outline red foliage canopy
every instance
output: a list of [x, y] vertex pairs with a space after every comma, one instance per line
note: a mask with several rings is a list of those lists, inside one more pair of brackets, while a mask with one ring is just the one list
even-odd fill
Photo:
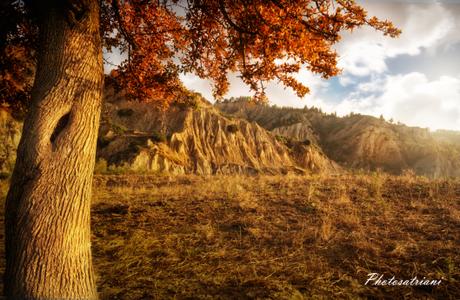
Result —
[[[294, 78], [294, 74], [304, 67], [327, 78], [338, 74], [337, 55], [331, 46], [340, 40], [341, 31], [368, 25], [392, 37], [398, 36], [401, 32], [390, 22], [367, 16], [366, 11], [352, 0], [189, 0], [185, 1], [173, 0], [152, 1], [138, 0], [101, 0], [101, 30], [106, 51], [119, 49], [127, 58], [112, 74], [131, 97], [142, 100], [157, 99], [166, 106], [182, 88], [179, 78], [180, 72], [193, 72], [202, 78], [212, 79], [214, 83], [214, 95], [219, 98], [229, 90], [228, 72], [237, 72], [260, 99], [264, 98], [263, 83], [272, 80], [279, 80], [286, 86], [293, 88], [300, 97], [310, 90]], [[37, 31], [26, 1], [5, 1], [0, 6], [0, 80], [0, 101], [17, 106], [24, 103], [31, 88]]]

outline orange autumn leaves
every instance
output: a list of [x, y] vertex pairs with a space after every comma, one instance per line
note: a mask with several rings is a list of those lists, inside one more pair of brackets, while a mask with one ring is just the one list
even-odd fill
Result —
[[127, 56], [127, 60], [122, 63], [114, 74], [118, 82], [132, 98], [144, 100], [156, 100], [165, 105], [176, 96], [177, 92], [181, 90], [181, 84], [178, 76], [179, 70], [177, 54], [184, 51], [187, 44], [186, 39], [186, 32], [182, 22], [182, 18], [178, 16], [171, 5], [165, 3], [160, 5], [157, 1], [124, 1], [115, 0], [105, 2], [103, 6], [103, 16], [108, 16], [102, 20], [105, 36], [110, 38], [105, 39], [107, 48], [120, 48]]
[[[280, 82], [302, 96], [309, 92], [308, 88], [295, 79], [294, 75], [303, 67], [326, 78], [338, 74], [337, 57], [332, 45], [340, 40], [341, 32], [363, 26], [370, 26], [393, 38], [401, 33], [391, 22], [367, 16], [366, 11], [351, 0], [170, 0], [102, 0], [101, 5], [101, 30], [103, 37], [103, 47], [108, 51], [120, 49], [126, 59], [111, 75], [131, 98], [143, 101], [155, 101], [165, 107], [185, 91], [178, 74], [191, 72], [213, 81], [213, 92], [216, 97], [222, 97], [229, 89], [228, 73], [236, 73], [254, 92], [257, 99], [265, 99], [264, 84], [273, 80]], [[0, 47], [1, 54], [6, 60], [5, 51], [9, 46], [8, 41], [14, 42], [26, 38], [27, 34], [36, 34], [36, 30], [18, 30], [16, 28], [33, 27], [32, 17], [27, 18], [30, 12], [25, 5], [18, 6], [13, 0], [0, 8], [20, 12], [17, 20], [10, 18], [8, 22], [17, 22], [21, 26], [9, 26], [4, 35], [9, 37]], [[26, 58], [34, 61], [33, 44], [23, 53], [33, 53]], [[37, 40], [27, 37], [31, 41]]]
[[340, 40], [340, 33], [344, 30], [352, 30], [360, 26], [367, 25], [395, 38], [401, 32], [388, 21], [381, 21], [374, 17], [368, 18], [365, 10], [352, 0], [269, 0], [244, 0], [240, 1], [220, 0], [158, 1], [124, 1], [119, 3], [115, 0], [115, 5], [107, 5], [107, 9], [116, 9], [113, 30], [117, 30], [119, 39], [115, 46], [121, 45], [130, 57], [121, 67], [119, 77], [134, 98], [144, 98], [159, 97], [166, 105], [170, 97], [175, 97], [174, 92], [182, 89], [178, 76], [179, 72], [192, 72], [203, 78], [211, 79], [214, 83], [213, 92], [216, 98], [224, 95], [229, 89], [228, 73], [235, 72], [254, 91], [258, 99], [264, 99], [264, 83], [272, 80], [276, 80], [291, 88], [301, 97], [310, 92], [308, 88], [295, 79], [294, 75], [302, 68], [306, 68], [327, 78], [338, 74], [337, 55], [331, 46]]

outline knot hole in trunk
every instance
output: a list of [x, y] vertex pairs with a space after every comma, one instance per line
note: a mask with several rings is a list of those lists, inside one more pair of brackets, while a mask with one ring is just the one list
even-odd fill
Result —
[[54, 145], [55, 142], [60, 133], [66, 128], [69, 122], [70, 118], [70, 112], [62, 116], [58, 122], [50, 138], [51, 143]]

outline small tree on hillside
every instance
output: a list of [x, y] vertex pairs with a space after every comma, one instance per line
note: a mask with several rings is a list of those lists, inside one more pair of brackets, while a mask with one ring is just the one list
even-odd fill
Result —
[[112, 75], [131, 98], [146, 101], [154, 99], [166, 106], [181, 91], [180, 72], [191, 72], [214, 81], [214, 96], [222, 96], [228, 89], [228, 72], [237, 72], [260, 99], [264, 98], [263, 82], [275, 79], [294, 89], [299, 96], [305, 95], [309, 90], [291, 76], [304, 67], [326, 78], [337, 74], [337, 55], [330, 47], [340, 39], [340, 31], [368, 25], [390, 36], [397, 36], [400, 32], [389, 22], [367, 17], [365, 11], [352, 0], [254, 0], [244, 1], [217, 0], [161, 1], [121, 0], [18, 0], [0, 2], [0, 74], [1, 78], [0, 99], [6, 106], [28, 110], [6, 204], [6, 258], [5, 291], [8, 299], [96, 299], [97, 295], [92, 267], [90, 244], [90, 199], [103, 84], [103, 50], [119, 49], [128, 57]]

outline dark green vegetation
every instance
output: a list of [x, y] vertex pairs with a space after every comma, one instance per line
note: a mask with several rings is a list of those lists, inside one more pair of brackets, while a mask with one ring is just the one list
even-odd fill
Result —
[[[381, 174], [359, 175], [330, 177], [312, 176], [259, 176], [255, 177], [229, 176], [202, 177], [198, 176], [99, 176], [95, 177], [92, 211], [93, 254], [98, 277], [98, 288], [102, 299], [267, 299], [353, 298], [366, 297], [397, 299], [458, 299], [460, 295], [460, 240], [460, 182], [451, 180], [429, 180], [415, 176], [392, 177]], [[443, 280], [439, 287], [367, 287], [363, 285], [369, 272], [379, 272], [388, 277], [409, 278], [416, 276]], [[2, 200], [8, 184], [2, 181]], [[2, 252], [1, 271], [5, 267]]]

